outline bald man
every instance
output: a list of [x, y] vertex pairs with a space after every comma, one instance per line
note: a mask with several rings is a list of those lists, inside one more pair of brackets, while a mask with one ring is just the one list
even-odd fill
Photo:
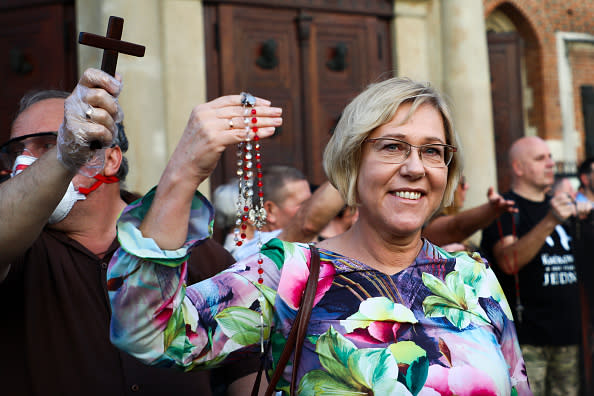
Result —
[[579, 373], [578, 345], [580, 341], [580, 318], [576, 264], [572, 247], [572, 228], [567, 225], [569, 217], [576, 215], [576, 207], [571, 196], [561, 191], [552, 196], [547, 195], [554, 181], [554, 163], [547, 143], [539, 137], [525, 137], [514, 142], [509, 152], [510, 167], [512, 174], [512, 191], [502, 195], [507, 199], [515, 200], [518, 210], [517, 214], [505, 213], [483, 231], [482, 250], [494, 265], [512, 310], [527, 368], [528, 376], [534, 395], [578, 395]]

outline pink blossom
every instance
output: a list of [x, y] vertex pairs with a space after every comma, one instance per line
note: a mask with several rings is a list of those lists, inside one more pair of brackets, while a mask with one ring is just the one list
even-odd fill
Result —
[[480, 370], [470, 366], [464, 365], [451, 368], [447, 368], [439, 365], [433, 365], [429, 367], [428, 377], [425, 383], [425, 388], [430, 388], [436, 391], [442, 396], [497, 396], [497, 390], [492, 378], [487, 374]]
[[[297, 311], [300, 304], [303, 291], [305, 287], [309, 274], [309, 268], [302, 258], [298, 257], [298, 251], [296, 255], [289, 257], [285, 262], [282, 269], [281, 277], [278, 288], [278, 294], [281, 299], [286, 302], [288, 306]], [[331, 286], [336, 271], [332, 263], [321, 259], [320, 268], [320, 273], [316, 295], [314, 301], [314, 305], [320, 301]], [[306, 252], [306, 255], [309, 254], [309, 248]]]

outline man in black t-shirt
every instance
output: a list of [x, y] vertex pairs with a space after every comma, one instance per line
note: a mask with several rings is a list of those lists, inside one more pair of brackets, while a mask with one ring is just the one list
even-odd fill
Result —
[[515, 321], [527, 368], [528, 378], [535, 395], [577, 395], [579, 382], [579, 353], [580, 319], [576, 263], [572, 243], [572, 228], [567, 226], [566, 221], [577, 212], [572, 196], [561, 192], [551, 197], [546, 194], [554, 182], [554, 163], [549, 149], [545, 141], [537, 137], [525, 137], [518, 140], [512, 145], [509, 155], [512, 174], [512, 190], [503, 196], [515, 201], [519, 212], [514, 214], [506, 213], [484, 230], [481, 249], [494, 266], [506, 295], [514, 312]]

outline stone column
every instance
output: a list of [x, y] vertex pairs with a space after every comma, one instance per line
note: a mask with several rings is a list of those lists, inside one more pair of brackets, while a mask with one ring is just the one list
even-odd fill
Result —
[[442, 66], [440, 34], [440, 25], [439, 0], [395, 0], [394, 5], [394, 33], [393, 37], [394, 49], [394, 63], [398, 76], [409, 77], [415, 80], [429, 81], [435, 86], [441, 89], [442, 79]]
[[[77, 30], [105, 35], [109, 16], [118, 16], [124, 18], [122, 40], [141, 44], [146, 47], [145, 56], [141, 58], [119, 55], [118, 59], [117, 72], [122, 76], [124, 85], [119, 101], [124, 113], [124, 123], [129, 143], [129, 149], [126, 155], [130, 163], [130, 171], [126, 183], [128, 189], [144, 194], [157, 183], [168, 157], [165, 135], [164, 81], [162, 69], [161, 18], [158, 0], [77, 0], [76, 6], [77, 14]], [[80, 72], [89, 67], [100, 67], [102, 50], [79, 45], [79, 68]]]
[[465, 206], [472, 207], [485, 202], [488, 186], [496, 186], [496, 166], [493, 129], [489, 67], [483, 5], [482, 0], [442, 0], [441, 7], [443, 78], [443, 87], [453, 106], [454, 121], [464, 149], [465, 161], [465, 174], [470, 183]]
[[[105, 35], [109, 15], [116, 15], [125, 18], [122, 39], [147, 46], [144, 58], [138, 58], [120, 55], [117, 69], [124, 79], [124, 89], [119, 100], [125, 114], [124, 122], [130, 146], [127, 156], [130, 162], [130, 172], [126, 184], [130, 190], [144, 193], [157, 184], [161, 174], [183, 131], [193, 106], [206, 101], [206, 83], [202, 2], [195, 0], [76, 0], [77, 30]], [[79, 46], [79, 66], [80, 72], [89, 67], [100, 67], [102, 50]], [[209, 183], [204, 183], [199, 188], [208, 194]]]
[[[168, 156], [172, 153], [181, 137], [193, 107], [206, 101], [206, 83], [205, 40], [202, 2], [193, 0], [161, 0], [161, 7], [163, 38], [163, 55], [164, 93], [163, 101], [165, 106]], [[210, 197], [210, 180], [206, 180], [198, 187], [205, 196]]]

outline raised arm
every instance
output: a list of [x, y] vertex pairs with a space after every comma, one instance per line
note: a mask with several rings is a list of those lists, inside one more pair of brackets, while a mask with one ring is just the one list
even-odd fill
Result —
[[[244, 113], [240, 95], [230, 95], [197, 106], [193, 109], [183, 134], [159, 182], [153, 203], [143, 222], [139, 227], [144, 237], [152, 238], [162, 250], [174, 250], [183, 245], [186, 237], [191, 205], [197, 188], [213, 171], [222, 153], [227, 146], [237, 144], [246, 138], [243, 121]], [[262, 138], [271, 136], [274, 132], [275, 127], [282, 124], [282, 109], [270, 106], [269, 101], [257, 97], [255, 107], [257, 120], [258, 136]], [[231, 119], [235, 129], [229, 128]], [[250, 137], [254, 137], [254, 132], [250, 131]]]
[[486, 227], [490, 224], [502, 214], [506, 212], [518, 212], [514, 207], [514, 201], [505, 199], [499, 194], [494, 191], [493, 187], [490, 187], [487, 194], [488, 202], [473, 208], [462, 211], [456, 214], [436, 217], [424, 228], [423, 235], [433, 243], [439, 246], [462, 241], [469, 237], [475, 232]]
[[555, 195], [551, 200], [551, 208], [546, 216], [534, 227], [526, 234], [519, 239], [511, 235], [506, 235], [494, 245], [493, 252], [496, 261], [504, 273], [509, 274], [514, 274], [530, 262], [538, 253], [545, 242], [546, 238], [553, 232], [556, 226], [562, 223], [570, 217], [576, 215], [576, 208], [570, 197], [563, 193]]
[[340, 211], [344, 206], [344, 201], [338, 191], [327, 181], [318, 187], [309, 199], [302, 204], [287, 227], [285, 227], [279, 236], [281, 240], [296, 242], [308, 242], [313, 240], [324, 228]]
[[[62, 106], [62, 99], [46, 99], [32, 105], [19, 115], [13, 124], [12, 137], [18, 137], [30, 134], [43, 126], [44, 131], [58, 131], [57, 147], [51, 149], [18, 175], [0, 184], [0, 273], [0, 280], [4, 279], [10, 268], [10, 262], [25, 252], [37, 238], [66, 191], [70, 182], [81, 166], [93, 156], [93, 151], [89, 147], [89, 142], [95, 139], [108, 145], [116, 128], [115, 120], [121, 112], [116, 99], [122, 84], [116, 79], [98, 70], [90, 69], [84, 73], [72, 94], [64, 103], [63, 120], [60, 126], [60, 119], [44, 114], [45, 106]], [[94, 118], [88, 120], [85, 113], [92, 105]]]

